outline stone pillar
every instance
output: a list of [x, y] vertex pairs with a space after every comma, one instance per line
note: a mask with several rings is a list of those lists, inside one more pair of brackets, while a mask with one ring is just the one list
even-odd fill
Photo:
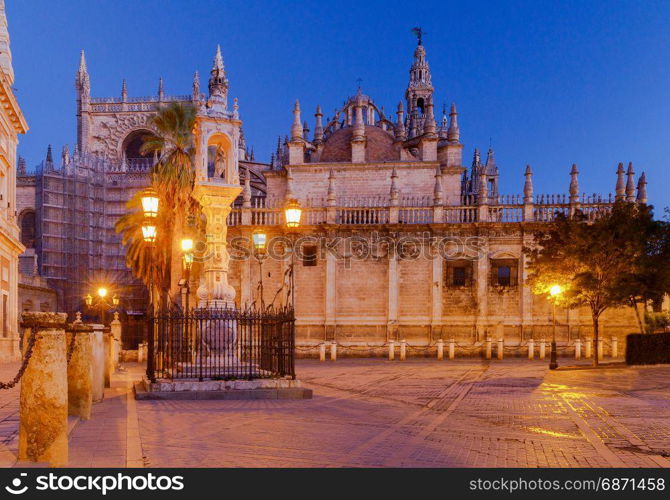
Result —
[[534, 352], [535, 348], [534, 341], [531, 337], [528, 342], [528, 358], [529, 360], [533, 360], [534, 358]]
[[502, 360], [504, 356], [504, 339], [500, 338], [497, 343], [497, 359]]
[[144, 343], [139, 343], [137, 349], [137, 362], [139, 363], [143, 363], [145, 358], [145, 348], [146, 344]]
[[492, 342], [490, 338], [487, 338], [485, 342], [485, 359], [490, 360], [492, 355]]
[[395, 342], [393, 339], [389, 340], [388, 353], [388, 360], [393, 361], [395, 357]]
[[617, 358], [618, 356], [618, 340], [616, 336], [612, 336], [611, 341], [611, 357], [613, 358]]
[[91, 328], [80, 324], [74, 324], [72, 331], [67, 333], [67, 343], [68, 347], [74, 334], [75, 339], [70, 360], [67, 367], [68, 389], [68, 414], [86, 420], [90, 419], [93, 396], [93, 377]]
[[540, 346], [539, 358], [540, 360], [544, 360], [545, 359], [546, 349], [546, 341], [543, 337], [540, 341]]
[[330, 350], [330, 357], [331, 361], [336, 361], [337, 357], [337, 345], [336, 341], [332, 341], [331, 343]]
[[[527, 283], [528, 276], [527, 263], [527, 257], [522, 251], [519, 259], [520, 279], [521, 277], [520, 290], [519, 311], [521, 318], [521, 338], [523, 339], [526, 330], [531, 330], [532, 320], [532, 312], [533, 296], [531, 288]], [[528, 246], [531, 244], [533, 239], [532, 235], [523, 235], [523, 245]]]
[[37, 330], [36, 339], [30, 360], [21, 380], [18, 461], [46, 462], [54, 468], [68, 465], [68, 390], [65, 327], [66, 313], [31, 312], [22, 314], [23, 325], [27, 333]]
[[439, 360], [443, 360], [444, 354], [444, 343], [442, 339], [437, 340], [437, 359]]
[[105, 352], [103, 334], [104, 325], [98, 324], [91, 325], [93, 329], [92, 336], [92, 367], [93, 373], [92, 377], [93, 387], [93, 401], [96, 402], [102, 401], [104, 397], [104, 385], [105, 358], [104, 354]]
[[329, 330], [333, 331], [333, 339], [335, 334], [336, 314], [336, 300], [337, 290], [336, 286], [337, 282], [337, 267], [336, 256], [333, 249], [327, 248], [326, 249], [325, 292], [325, 300], [324, 304], [325, 316], [326, 339], [329, 338], [327, 334]]
[[104, 387], [109, 388], [111, 387], [111, 377], [114, 372], [114, 337], [110, 331], [103, 331], [104, 353]]
[[400, 360], [402, 361], [406, 360], [407, 344], [407, 340], [403, 339], [400, 344]]
[[486, 242], [481, 249], [478, 260], [476, 262], [476, 288], [477, 308], [476, 327], [478, 340], [484, 336], [486, 326], [486, 319], [488, 316], [488, 305], [487, 296], [489, 280], [488, 249], [488, 245]]
[[581, 339], [579, 338], [578, 337], [575, 341], [575, 359], [578, 360], [581, 358]]
[[319, 359], [322, 363], [323, 362], [326, 360], [326, 348], [325, 343], [321, 343], [319, 346]]
[[250, 304], [253, 300], [252, 274], [251, 270], [252, 260], [258, 270], [258, 265], [253, 256], [249, 254], [249, 257], [244, 259], [240, 264], [240, 303], [243, 308], [248, 304]]
[[110, 324], [110, 329], [112, 336], [114, 340], [113, 344], [114, 346], [114, 368], [118, 367], [120, 359], [120, 354], [122, 343], [122, 324], [119, 318], [119, 313], [114, 311], [114, 318]]
[[589, 339], [585, 341], [585, 358], [589, 359], [592, 355], [592, 341]]
[[452, 360], [454, 359], [455, 355], [455, 341], [453, 338], [449, 340], [449, 359]]

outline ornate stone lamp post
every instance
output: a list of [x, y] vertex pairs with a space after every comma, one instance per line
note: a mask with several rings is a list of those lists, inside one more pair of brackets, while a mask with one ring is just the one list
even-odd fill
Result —
[[558, 298], [563, 291], [562, 287], [559, 285], [554, 285], [550, 288], [549, 292], [552, 299], [552, 316], [553, 320], [552, 335], [551, 349], [550, 356], [550, 363], [549, 368], [553, 370], [558, 367], [557, 360], [556, 328], [556, 302]]
[[184, 273], [182, 281], [185, 292], [185, 299], [184, 304], [185, 314], [188, 315], [189, 311], [190, 287], [190, 273], [194, 259], [193, 252], [194, 243], [192, 238], [183, 238], [181, 241], [181, 250], [183, 254], [183, 267]]

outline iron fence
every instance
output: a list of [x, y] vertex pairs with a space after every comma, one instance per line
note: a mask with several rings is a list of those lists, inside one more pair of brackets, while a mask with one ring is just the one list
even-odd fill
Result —
[[250, 309], [197, 309], [187, 312], [175, 310], [159, 313], [147, 319], [148, 357], [147, 374], [150, 380], [163, 379], [219, 380], [290, 377], [295, 378], [294, 360], [295, 344], [295, 318], [293, 308], [274, 309], [269, 308], [264, 310]]

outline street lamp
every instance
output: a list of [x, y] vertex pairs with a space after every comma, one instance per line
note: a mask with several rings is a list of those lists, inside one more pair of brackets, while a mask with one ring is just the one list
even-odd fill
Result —
[[[299, 228], [302, 212], [302, 208], [296, 199], [290, 199], [286, 205], [285, 210], [285, 218], [286, 224], [290, 231]], [[295, 310], [295, 288], [294, 284], [295, 254], [295, 238], [292, 238], [292, 245], [291, 259], [290, 272], [290, 288], [292, 307]]]
[[149, 187], [144, 190], [141, 197], [141, 201], [143, 212], [145, 218], [155, 218], [158, 216], [159, 200], [160, 200], [157, 193], [153, 188]]
[[155, 381], [154, 364], [154, 339], [156, 332], [155, 313], [156, 305], [154, 285], [154, 246], [157, 236], [157, 227], [156, 220], [158, 216], [160, 201], [157, 191], [151, 187], [147, 187], [141, 194], [141, 202], [144, 218], [141, 228], [143, 240], [149, 247], [149, 267], [150, 281], [149, 286], [151, 317], [150, 315], [151, 326], [149, 330], [148, 343], [147, 376], [152, 382]]
[[562, 287], [557, 284], [550, 287], [549, 293], [552, 298], [552, 314], [553, 320], [552, 337], [550, 357], [550, 363], [549, 368], [553, 370], [558, 367], [557, 360], [556, 330], [556, 301], [560, 295], [563, 291]]
[[259, 284], [260, 306], [262, 312], [264, 309], [264, 299], [263, 276], [263, 271], [262, 267], [267, 248], [267, 235], [262, 229], [257, 229], [252, 234], [252, 242], [254, 249], [256, 258], [259, 264]]
[[193, 239], [189, 238], [183, 238], [181, 241], [181, 248], [183, 255], [184, 272], [183, 285], [185, 292], [185, 300], [184, 302], [186, 315], [189, 310], [190, 282], [190, 273], [194, 257], [192, 252], [194, 245]]

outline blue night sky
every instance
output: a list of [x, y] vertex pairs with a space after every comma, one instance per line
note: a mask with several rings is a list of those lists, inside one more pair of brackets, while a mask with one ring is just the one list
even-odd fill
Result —
[[475, 145], [485, 151], [491, 139], [501, 171], [501, 193], [521, 193], [525, 164], [533, 165], [535, 193], [568, 192], [570, 164], [579, 165], [581, 191], [606, 193], [614, 190], [616, 163], [633, 161], [637, 174], [646, 170], [650, 201], [660, 208], [669, 205], [670, 111], [670, 4], [666, 2], [583, 2], [466, 2], [462, 1], [384, 2], [361, 1], [307, 2], [132, 0], [6, 0], [18, 97], [31, 128], [18, 149], [32, 167], [42, 159], [50, 142], [58, 153], [63, 143], [74, 144], [76, 135], [74, 77], [82, 47], [86, 52], [93, 96], [120, 96], [122, 78], [127, 78], [130, 97], [156, 94], [158, 78], [164, 77], [166, 94], [190, 94], [193, 72], [198, 69], [205, 87], [217, 43], [221, 44], [230, 86], [230, 97], [238, 97], [247, 142], [255, 148], [256, 158], [267, 162], [278, 136], [290, 133], [292, 103], [298, 97], [313, 130], [313, 109], [320, 103], [327, 116], [357, 89], [356, 79], [362, 78], [362, 89], [389, 112], [403, 96], [415, 42], [409, 30], [417, 24], [427, 31], [424, 42], [432, 72], [436, 103], [457, 102], [465, 164], [469, 166]]

